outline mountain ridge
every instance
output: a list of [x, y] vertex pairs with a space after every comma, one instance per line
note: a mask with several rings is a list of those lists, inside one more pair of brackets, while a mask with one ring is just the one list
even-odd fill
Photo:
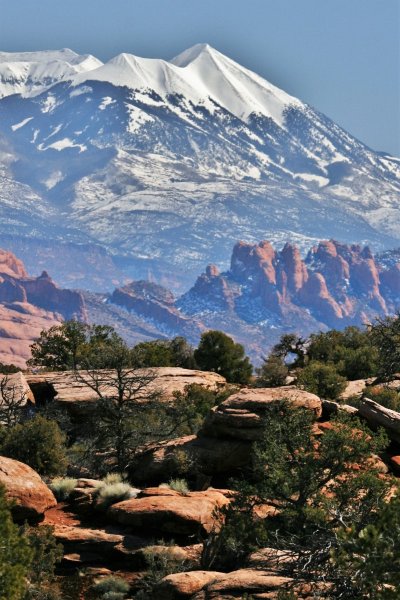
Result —
[[[236, 239], [269, 239], [277, 245], [289, 239], [306, 249], [312, 242], [332, 237], [346, 243], [368, 244], [376, 251], [397, 247], [400, 236], [400, 160], [374, 152], [316, 110], [278, 90], [274, 86], [205, 44], [176, 56], [173, 62], [135, 58], [134, 70], [146, 69], [143, 81], [165, 86], [160, 90], [145, 87], [139, 90], [94, 79], [96, 73], [109, 69], [112, 61], [23, 95], [6, 96], [0, 100], [0, 175], [7, 191], [0, 195], [0, 233], [14, 235], [14, 250], [30, 261], [23, 249], [34, 244], [53, 244], [54, 259], [60, 246], [67, 257], [71, 244], [99, 246], [122, 268], [122, 278], [146, 279], [150, 272], [157, 281], [166, 281], [173, 267], [177, 292], [191, 286], [201, 266], [211, 261], [224, 269]], [[71, 260], [60, 261], [54, 275], [62, 284], [74, 285]], [[75, 282], [92, 289], [94, 277], [86, 276]], [[195, 87], [182, 80], [184, 72], [194, 77]], [[252, 110], [265, 100], [265, 114]], [[24, 204], [23, 195], [35, 198], [34, 203]], [[18, 219], [10, 218], [9, 207], [15, 209]], [[202, 92], [209, 88], [215, 92], [214, 98]], [[45, 215], [40, 221], [33, 208]]]

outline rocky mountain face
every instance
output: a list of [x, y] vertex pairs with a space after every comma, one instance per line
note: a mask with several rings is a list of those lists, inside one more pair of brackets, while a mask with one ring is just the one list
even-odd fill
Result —
[[349, 325], [363, 325], [379, 315], [393, 314], [400, 305], [400, 263], [397, 251], [374, 256], [369, 248], [356, 245], [345, 245], [332, 240], [322, 242], [312, 247], [304, 259], [297, 247], [288, 243], [278, 252], [268, 240], [255, 244], [240, 242], [234, 246], [229, 270], [221, 273], [215, 265], [209, 265], [190, 290], [177, 299], [161, 287], [147, 282], [137, 282], [114, 292], [110, 301], [146, 320], [150, 320], [160, 328], [164, 327], [173, 335], [186, 335], [193, 343], [197, 342], [200, 332], [208, 328], [221, 329], [243, 343], [256, 362], [283, 333], [294, 330], [303, 335], [332, 328], [341, 329]]
[[29, 277], [22, 262], [11, 253], [0, 249], [0, 362], [12, 363], [23, 368], [30, 355], [29, 345], [39, 336], [41, 331], [61, 322], [65, 319], [76, 318], [83, 320], [87, 318], [83, 297], [79, 292], [61, 289], [56, 285], [45, 271], [38, 277]]
[[225, 269], [233, 245], [239, 238], [254, 241], [266, 238], [279, 245], [289, 240], [303, 249], [321, 239], [333, 237], [347, 243], [368, 243], [375, 251], [395, 247], [399, 236], [400, 160], [369, 149], [322, 114], [207, 45], [197, 45], [168, 62], [122, 54], [104, 65], [98, 60], [66, 50], [52, 53], [0, 54], [0, 233], [13, 237], [12, 249], [28, 263], [33, 251], [47, 249], [53, 273], [63, 285], [78, 285], [94, 291], [106, 290], [101, 265], [104, 260], [120, 284], [126, 279], [153, 279], [180, 293], [192, 284], [202, 265], [212, 262]]

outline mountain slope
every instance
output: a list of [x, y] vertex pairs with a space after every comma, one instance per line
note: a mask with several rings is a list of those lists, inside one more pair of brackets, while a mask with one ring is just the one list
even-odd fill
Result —
[[[0, 100], [0, 135], [7, 152], [5, 175], [15, 183], [14, 206], [20, 209], [18, 186], [23, 184], [47, 207], [45, 223], [51, 238], [62, 244], [68, 242], [103, 245], [126, 275], [137, 279], [151, 276], [176, 288], [189, 285], [205, 261], [225, 267], [236, 239], [254, 240], [267, 238], [278, 244], [291, 240], [304, 248], [317, 239], [333, 237], [344, 242], [369, 243], [375, 250], [397, 246], [400, 235], [400, 160], [374, 152], [318, 112], [206, 45], [196, 45], [169, 62], [122, 54], [103, 65], [90, 58], [67, 56], [62, 64], [73, 65], [58, 79], [50, 80], [54, 71], [48, 55], [31, 57], [30, 64], [41, 64], [50, 75], [22, 95], [11, 95]], [[43, 241], [50, 236], [37, 228], [29, 235], [30, 217], [27, 213], [24, 229], [15, 234]], [[18, 92], [19, 78], [10, 83]], [[60, 281], [67, 279], [60, 264]], [[0, 222], [1, 233], [7, 221]]]

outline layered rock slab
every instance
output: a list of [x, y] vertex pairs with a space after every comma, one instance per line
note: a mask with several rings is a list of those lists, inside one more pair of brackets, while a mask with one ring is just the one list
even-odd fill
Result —
[[184, 495], [169, 489], [157, 488], [151, 495], [139, 498], [131, 499], [113, 505], [107, 512], [108, 517], [121, 524], [140, 529], [153, 530], [175, 534], [189, 535], [199, 533], [206, 534], [219, 524], [213, 511], [228, 504], [229, 500], [220, 492], [213, 490], [209, 490], [202, 492], [189, 492]]
[[292, 386], [284, 386], [275, 388], [263, 388], [255, 389], [245, 388], [228, 398], [218, 406], [212, 409], [205, 421], [200, 433], [201, 436], [221, 438], [230, 438], [247, 441], [254, 441], [260, 439], [264, 429], [263, 424], [264, 415], [271, 404], [282, 401], [286, 401], [294, 408], [303, 408], [311, 411], [316, 419], [322, 415], [322, 404], [320, 398], [314, 394], [299, 389]]

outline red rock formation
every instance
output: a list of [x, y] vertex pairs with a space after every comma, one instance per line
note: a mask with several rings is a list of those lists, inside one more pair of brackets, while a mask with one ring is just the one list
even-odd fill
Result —
[[23, 368], [30, 355], [29, 347], [43, 329], [47, 329], [65, 319], [76, 318], [82, 320], [86, 319], [85, 305], [82, 295], [78, 292], [58, 288], [45, 271], [38, 278], [28, 277], [22, 262], [9, 252], [0, 249], [0, 362], [13, 363]]
[[184, 309], [189, 309], [191, 314], [196, 314], [196, 308], [214, 310], [217, 303], [220, 311], [240, 311], [240, 317], [246, 321], [246, 306], [249, 312], [250, 322], [254, 322], [254, 313], [262, 322], [264, 309], [267, 320], [274, 314], [279, 325], [293, 328], [292, 322], [309, 322], [314, 318], [315, 328], [325, 325], [329, 327], [343, 327], [352, 323], [358, 325], [371, 320], [377, 315], [384, 315], [397, 309], [400, 302], [400, 253], [385, 253], [382, 263], [375, 259], [368, 247], [344, 244], [332, 240], [321, 242], [310, 250], [304, 261], [298, 249], [290, 243], [277, 253], [267, 240], [255, 245], [238, 241], [233, 250], [230, 271], [220, 274], [214, 267], [201, 276], [195, 286], [179, 301]]
[[318, 318], [332, 326], [337, 326], [339, 320], [343, 318], [343, 313], [340, 307], [330, 294], [327, 287], [326, 282], [322, 274], [318, 273], [310, 273], [309, 279], [299, 292], [299, 298], [304, 306], [310, 306]]
[[18, 259], [12, 253], [2, 249], [0, 249], [0, 274], [8, 275], [14, 277], [22, 278], [27, 276], [23, 263]]
[[12, 512], [15, 519], [23, 521], [26, 520], [38, 521], [42, 519], [45, 511], [57, 504], [53, 494], [40, 477], [32, 468], [25, 464], [9, 458], [4, 457], [0, 457], [0, 482], [5, 488], [6, 495], [7, 499], [13, 502]]
[[112, 295], [111, 302], [127, 309], [142, 317], [156, 322], [171, 335], [183, 335], [191, 339], [196, 333], [199, 335], [203, 328], [200, 323], [180, 313], [174, 304], [174, 298], [173, 294], [161, 286], [145, 281], [136, 281], [126, 286], [115, 290]]
[[287, 289], [282, 291], [286, 296], [286, 290], [290, 294], [296, 294], [304, 286], [308, 279], [308, 274], [306, 266], [297, 247], [287, 243], [279, 255], [281, 269], [285, 272], [286, 276], [285, 285]]

